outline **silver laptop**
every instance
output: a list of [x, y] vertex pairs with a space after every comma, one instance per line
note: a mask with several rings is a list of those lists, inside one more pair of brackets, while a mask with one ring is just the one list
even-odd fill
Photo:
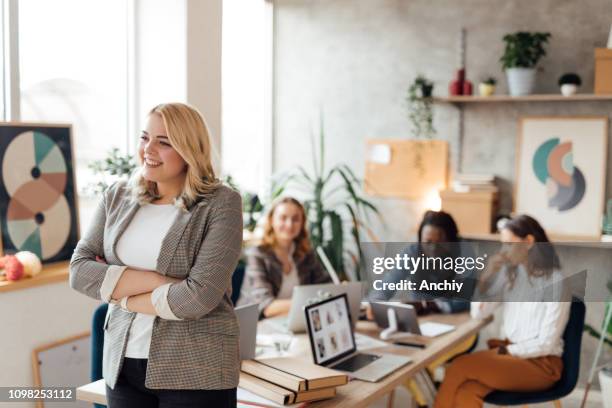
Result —
[[254, 359], [256, 355], [256, 346], [257, 326], [259, 314], [258, 305], [256, 304], [250, 304], [235, 308], [240, 330], [239, 342], [240, 352], [240, 360]]
[[346, 294], [342, 294], [305, 307], [305, 315], [314, 363], [343, 372], [357, 379], [372, 382], [378, 381], [403, 366], [411, 362], [410, 357], [380, 353], [363, 353], [357, 351], [353, 330], [350, 323], [350, 313]]
[[352, 326], [354, 327], [358, 318], [361, 301], [363, 293], [363, 282], [346, 282], [339, 284], [328, 283], [324, 284], [300, 285], [293, 288], [291, 307], [287, 316], [276, 317], [268, 319], [272, 324], [277, 326], [283, 330], [287, 330], [296, 333], [301, 333], [306, 331], [306, 324], [304, 316], [304, 307], [309, 304], [311, 300], [320, 298], [323, 295], [329, 297], [347, 293], [352, 319]]

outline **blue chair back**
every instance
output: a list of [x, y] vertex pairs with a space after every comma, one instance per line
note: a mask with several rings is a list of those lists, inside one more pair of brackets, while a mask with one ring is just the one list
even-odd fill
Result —
[[244, 280], [245, 272], [245, 266], [244, 262], [240, 261], [237, 266], [232, 276], [232, 291], [231, 300], [235, 306], [240, 295], [242, 284]]
[[[103, 352], [104, 332], [103, 328], [108, 308], [108, 303], [102, 303], [95, 311], [92, 319], [91, 342], [91, 365], [90, 378], [92, 382], [102, 378], [102, 366]], [[94, 407], [99, 408], [105, 407], [104, 405], [94, 404]]]
[[560, 379], [550, 389], [539, 392], [525, 392], [527, 393], [494, 391], [486, 396], [485, 401], [486, 402], [498, 405], [520, 405], [538, 403], [553, 401], [560, 399], [571, 393], [577, 383], [580, 367], [580, 356], [582, 335], [584, 327], [585, 314], [586, 310], [584, 302], [577, 298], [573, 298], [568, 322], [563, 335], [564, 345], [564, 350], [562, 355], [563, 365], [563, 371]]

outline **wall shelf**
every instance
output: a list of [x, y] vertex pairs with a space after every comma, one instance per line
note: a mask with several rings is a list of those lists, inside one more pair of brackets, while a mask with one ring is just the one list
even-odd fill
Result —
[[43, 269], [37, 276], [29, 278], [24, 278], [13, 282], [5, 280], [0, 281], [0, 293], [28, 288], [43, 285], [60, 282], [67, 281], [69, 274], [69, 261], [62, 261], [60, 262], [43, 265]]
[[[584, 247], [603, 248], [612, 249], [612, 242], [604, 241], [600, 238], [576, 237], [560, 235], [549, 234], [549, 237], [552, 243], [556, 245], [578, 247]], [[491, 241], [500, 242], [500, 233], [467, 233], [465, 234], [461, 234], [462, 238], [472, 241]]]
[[458, 148], [458, 160], [456, 166], [456, 170], [459, 174], [463, 168], [463, 153], [464, 135], [465, 131], [464, 126], [464, 106], [472, 104], [479, 104], [529, 102], [580, 102], [584, 101], [601, 102], [612, 102], [612, 94], [588, 94], [577, 94], [567, 97], [560, 94], [536, 94], [521, 96], [499, 95], [494, 95], [487, 97], [473, 95], [467, 96], [456, 96], [436, 97], [432, 98], [435, 103], [448, 103], [454, 105], [458, 110], [459, 115]]
[[561, 102], [584, 101], [612, 101], [612, 94], [577, 94], [567, 97], [560, 94], [534, 94], [532, 95], [519, 96], [501, 95], [493, 95], [488, 97], [478, 96], [460, 96], [434, 97], [434, 101], [437, 102], [458, 104], [469, 103], [496, 103], [519, 102]]

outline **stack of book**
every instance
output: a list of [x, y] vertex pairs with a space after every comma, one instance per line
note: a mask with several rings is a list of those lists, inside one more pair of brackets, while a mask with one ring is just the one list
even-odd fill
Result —
[[242, 362], [239, 387], [281, 405], [285, 405], [331, 398], [336, 395], [336, 387], [348, 383], [348, 377], [339, 372], [294, 358], [281, 357], [258, 360], [246, 360]]
[[462, 193], [471, 192], [497, 192], [498, 189], [495, 183], [495, 176], [491, 174], [459, 174], [454, 177], [451, 188], [454, 192]]

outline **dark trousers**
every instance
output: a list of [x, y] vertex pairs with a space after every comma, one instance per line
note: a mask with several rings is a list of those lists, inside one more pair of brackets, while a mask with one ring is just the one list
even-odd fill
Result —
[[139, 359], [125, 358], [115, 388], [111, 389], [106, 385], [107, 404], [108, 408], [197, 408], [235, 408], [237, 403], [236, 398], [236, 389], [210, 390], [179, 390], [149, 389], [144, 386], [146, 373], [147, 359]]

